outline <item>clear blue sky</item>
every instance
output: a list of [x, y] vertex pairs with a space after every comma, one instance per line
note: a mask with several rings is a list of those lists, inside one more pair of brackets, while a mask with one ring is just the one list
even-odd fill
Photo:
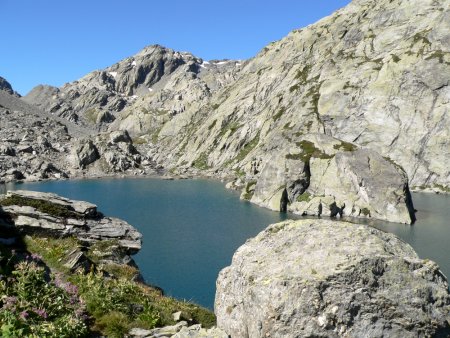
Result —
[[101, 69], [137, 52], [147, 45], [158, 44], [180, 51], [188, 51], [206, 60], [227, 58], [234, 59], [246, 59], [256, 55], [259, 50], [272, 41], [279, 40], [292, 30], [310, 24], [348, 4], [351, 0], [266, 0], [189, 1], [175, 0], [164, 1], [140, 0], [0, 0], [1, 26], [0, 55], [0, 75], [6, 78], [18, 92], [25, 94], [37, 84], [48, 84], [56, 86], [75, 80], [96, 69]]

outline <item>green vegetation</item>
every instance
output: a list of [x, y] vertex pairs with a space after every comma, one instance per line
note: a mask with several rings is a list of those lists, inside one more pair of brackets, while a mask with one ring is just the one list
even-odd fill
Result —
[[336, 144], [332, 147], [337, 150], [347, 151], [351, 152], [357, 150], [357, 146], [351, 143], [343, 141], [342, 140], [340, 144]]
[[272, 117], [274, 121], [275, 121], [279, 120], [286, 110], [286, 108], [282, 106], [283, 107], [280, 107], [279, 111]]
[[248, 181], [245, 187], [245, 192], [242, 196], [243, 199], [246, 200], [251, 200], [251, 199], [253, 196], [255, 187], [257, 182], [256, 180]]
[[397, 55], [393, 54], [391, 54], [392, 58], [392, 60], [396, 63], [397, 63], [401, 60]]
[[43, 200], [22, 197], [14, 195], [6, 198], [0, 201], [0, 206], [9, 206], [13, 205], [22, 206], [30, 206], [43, 213], [46, 213], [54, 217], [67, 218], [83, 219], [85, 216], [75, 212], [71, 207], [67, 206], [60, 205]]
[[155, 130], [151, 135], [151, 139], [153, 144], [157, 143], [160, 131], [161, 131], [162, 127], [160, 127], [156, 129]]
[[446, 187], [440, 184], [435, 184], [437, 183], [433, 184], [433, 187], [438, 189], [444, 192], [449, 193], [450, 193], [450, 187]]
[[309, 202], [312, 198], [311, 194], [307, 192], [304, 192], [304, 193], [298, 196], [297, 195], [296, 201], [299, 202]]
[[445, 52], [441, 50], [436, 50], [431, 53], [425, 58], [426, 60], [435, 59], [435, 58], [439, 60], [439, 63], [443, 64], [444, 63], [448, 65], [450, 65], [450, 62], [446, 62], [445, 59], [444, 61], [445, 55], [450, 55], [450, 53]]
[[364, 215], [365, 216], [371, 216], [370, 210], [367, 208], [362, 208], [360, 211], [360, 213]]
[[2, 337], [87, 337], [89, 332], [87, 311], [80, 300], [77, 288], [72, 283], [64, 283], [55, 275], [48, 276], [39, 256], [19, 254], [2, 247], [0, 257], [0, 333]]
[[240, 127], [241, 129], [241, 125], [236, 122], [231, 122], [222, 128], [222, 129], [218, 137], [219, 140], [222, 136], [224, 136], [229, 130], [230, 132], [229, 136], [233, 135]]
[[422, 43], [427, 45], [431, 45], [431, 43], [427, 37], [424, 35], [430, 31], [428, 30], [426, 31], [416, 33], [413, 37], [413, 40], [414, 44], [418, 42], [422, 42]]
[[301, 148], [302, 151], [300, 153], [296, 154], [288, 154], [284, 157], [287, 159], [296, 160], [300, 160], [306, 163], [310, 161], [311, 157], [323, 159], [328, 159], [333, 158], [333, 155], [329, 155], [317, 148], [316, 148], [314, 143], [306, 140], [304, 140], [295, 143]]
[[251, 151], [256, 147], [259, 142], [260, 137], [260, 133], [258, 132], [254, 139], [253, 139], [242, 148], [239, 153], [235, 159], [238, 162], [244, 159], [249, 153]]
[[147, 144], [147, 140], [146, 139], [141, 137], [136, 137], [138, 138], [133, 138], [132, 140], [133, 144], [137, 145], [146, 144]]
[[306, 84], [308, 79], [308, 77], [312, 67], [309, 65], [305, 65], [302, 69], [298, 70], [296, 74], [295, 79], [299, 80], [302, 85]]
[[[14, 314], [0, 310], [0, 327], [3, 332], [2, 337], [20, 337], [37, 332], [33, 337], [82, 337], [94, 332], [111, 337], [122, 337], [133, 327], [149, 328], [175, 324], [171, 314], [180, 310], [185, 318], [191, 318], [194, 323], [199, 323], [206, 328], [215, 325], [214, 313], [195, 304], [163, 296], [159, 290], [141, 283], [134, 281], [139, 272], [134, 267], [116, 264], [94, 265], [90, 272], [85, 274], [81, 271], [73, 274], [63, 265], [68, 254], [80, 245], [75, 238], [56, 239], [25, 236], [24, 241], [27, 251], [35, 253], [31, 257], [39, 257], [40, 265], [47, 265], [54, 274], [49, 283], [45, 278], [44, 267], [36, 267], [28, 262], [20, 273], [15, 273], [11, 267], [15, 264], [12, 258], [1, 258], [0, 275], [14, 276], [14, 284], [8, 284], [8, 279], [0, 278], [0, 304], [5, 304], [5, 297], [16, 296], [20, 301], [20, 312], [16, 309]], [[96, 250], [109, 250], [115, 243], [108, 241], [110, 243], [98, 242], [89, 248], [87, 256]], [[30, 291], [32, 296], [19, 298], [17, 289]], [[34, 321], [25, 321], [19, 316], [25, 310]], [[48, 318], [38, 318], [40, 312], [34, 313], [33, 307], [48, 314]], [[16, 276], [25, 275], [19, 284]], [[37, 327], [29, 328], [25, 325], [33, 325]]]
[[220, 106], [220, 104], [216, 103], [212, 105], [212, 109], [215, 110], [217, 110]]
[[201, 170], [209, 169], [210, 167], [208, 164], [208, 154], [204, 153], [203, 153], [193, 162], [192, 166], [198, 169]]
[[291, 93], [298, 90], [300, 88], [300, 84], [298, 84], [291, 86], [289, 89], [289, 90]]

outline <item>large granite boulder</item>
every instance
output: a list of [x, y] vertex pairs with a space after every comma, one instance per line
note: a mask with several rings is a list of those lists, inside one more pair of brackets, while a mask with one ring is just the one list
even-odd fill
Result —
[[217, 282], [215, 305], [218, 326], [233, 337], [447, 337], [450, 333], [450, 299], [447, 280], [434, 262], [420, 259], [411, 247], [393, 235], [362, 225], [324, 220], [289, 221], [272, 225], [238, 249], [233, 258], [231, 265], [220, 272]]

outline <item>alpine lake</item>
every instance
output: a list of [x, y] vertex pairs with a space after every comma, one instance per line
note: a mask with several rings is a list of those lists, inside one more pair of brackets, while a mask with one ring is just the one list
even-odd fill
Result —
[[[84, 200], [97, 204], [99, 210], [106, 215], [124, 219], [139, 230], [143, 235], [143, 245], [141, 250], [134, 258], [146, 282], [161, 287], [167, 295], [196, 302], [213, 310], [215, 291], [215, 281], [220, 270], [231, 263], [233, 254], [239, 246], [271, 224], [288, 219], [297, 219], [303, 217], [275, 212], [261, 208], [246, 201], [241, 201], [237, 193], [226, 189], [221, 182], [204, 179], [178, 180], [164, 180], [156, 178], [108, 178], [106, 179], [51, 181], [14, 184], [6, 186], [8, 190], [22, 189], [55, 193], [71, 199]], [[384, 231], [393, 233], [412, 246], [421, 258], [435, 260], [445, 275], [450, 277], [450, 196], [424, 193], [413, 193], [413, 199], [417, 220], [414, 225], [410, 225], [368, 220], [357, 220], [357, 222], [368, 224]]]

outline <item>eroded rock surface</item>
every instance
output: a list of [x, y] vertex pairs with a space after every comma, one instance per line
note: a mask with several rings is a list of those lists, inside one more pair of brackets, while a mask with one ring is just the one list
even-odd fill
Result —
[[447, 337], [450, 333], [450, 299], [447, 280], [434, 262], [420, 259], [411, 247], [393, 235], [363, 225], [322, 220], [302, 220], [285, 222], [272, 225], [238, 249], [233, 258], [231, 265], [221, 271], [218, 278], [215, 305], [218, 326], [233, 337], [385, 337]]
[[[71, 200], [52, 193], [46, 193], [31, 191], [10, 191], [0, 199], [0, 213], [2, 221], [2, 228], [12, 233], [16, 231], [22, 234], [34, 233], [56, 237], [74, 236], [83, 243], [94, 245], [98, 243], [109, 243], [104, 247], [109, 251], [98, 253], [102, 260], [122, 264], [126, 264], [132, 261], [130, 257], [141, 249], [141, 241], [142, 235], [133, 227], [125, 221], [111, 217], [106, 217], [101, 213], [97, 211], [97, 206], [88, 202]], [[81, 258], [80, 253], [76, 252], [72, 256], [73, 265], [78, 264]]]

